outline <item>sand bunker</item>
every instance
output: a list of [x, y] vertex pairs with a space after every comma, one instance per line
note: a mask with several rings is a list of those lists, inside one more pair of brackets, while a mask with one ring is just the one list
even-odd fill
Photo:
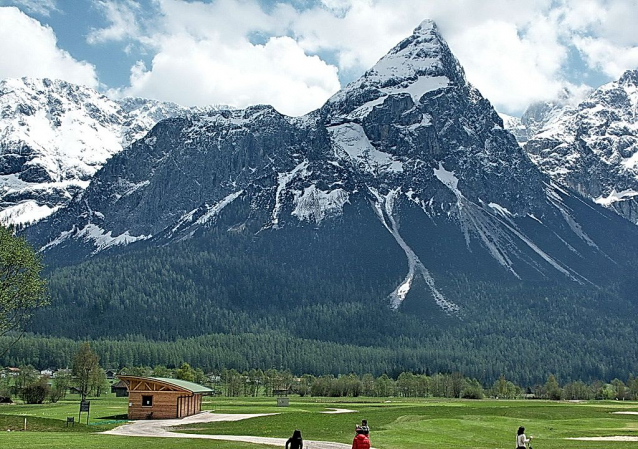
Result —
[[610, 436], [606, 437], [586, 437], [568, 438], [564, 438], [568, 440], [591, 441], [602, 441], [633, 442], [638, 442], [638, 436]]
[[612, 414], [627, 415], [638, 415], [638, 412], [636, 411], [615, 411], [617, 412], [612, 412]]
[[354, 413], [358, 412], [355, 410], [345, 409], [333, 408], [329, 408], [327, 409], [329, 410], [320, 412], [320, 413], [327, 414], [335, 414], [350, 413]]

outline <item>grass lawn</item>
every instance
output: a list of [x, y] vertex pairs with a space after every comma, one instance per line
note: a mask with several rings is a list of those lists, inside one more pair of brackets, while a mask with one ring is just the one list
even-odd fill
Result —
[[[534, 435], [534, 449], [582, 448], [601, 449], [638, 447], [637, 442], [597, 442], [564, 440], [568, 437], [628, 435], [638, 436], [638, 415], [615, 415], [613, 411], [638, 411], [638, 403], [620, 402], [594, 402], [504, 401], [486, 400], [478, 401], [444, 400], [401, 400], [391, 399], [360, 402], [355, 400], [340, 402], [292, 398], [290, 407], [277, 416], [257, 418], [241, 422], [190, 425], [195, 433], [256, 435], [279, 437], [289, 436], [295, 428], [301, 429], [305, 438], [347, 443], [351, 441], [355, 424], [366, 417], [371, 428], [371, 441], [377, 449], [460, 448], [511, 449], [514, 445], [516, 431], [520, 424], [526, 427], [528, 435]], [[277, 412], [283, 410], [247, 402], [218, 401], [220, 412], [244, 411]], [[327, 415], [318, 413], [329, 407], [353, 409], [358, 413]]]
[[[304, 438], [348, 443], [352, 440], [354, 425], [366, 417], [370, 423], [372, 445], [378, 449], [434, 449], [450, 448], [512, 449], [517, 426], [524, 425], [528, 435], [534, 435], [534, 449], [584, 448], [589, 449], [638, 448], [637, 442], [597, 442], [564, 440], [568, 437], [628, 435], [638, 436], [638, 415], [617, 415], [614, 411], [638, 411], [638, 402], [593, 402], [501, 401], [489, 400], [475, 401], [422, 399], [418, 400], [363, 398], [345, 400], [291, 397], [289, 408], [277, 408], [273, 398], [207, 398], [203, 408], [221, 413], [278, 413], [278, 415], [235, 422], [196, 424], [182, 428], [184, 432], [215, 434], [253, 435], [285, 438], [297, 428], [302, 430]], [[127, 398], [91, 399], [91, 425], [81, 424], [66, 429], [64, 422], [67, 416], [78, 416], [78, 399], [43, 405], [0, 405], [0, 446], [15, 448], [151, 448], [156, 449], [213, 447], [221, 449], [265, 449], [269, 446], [219, 441], [123, 437], [97, 434], [117, 425], [126, 413]], [[324, 414], [329, 408], [352, 409], [356, 413]], [[25, 415], [28, 422], [28, 431], [16, 431], [22, 428]], [[7, 427], [15, 430], [6, 433]]]
[[33, 432], [14, 432], [7, 435], [0, 435], [0, 444], [2, 448], [21, 449], [59, 449], [75, 448], [92, 449], [182, 449], [198, 449], [202, 448], [229, 449], [271, 449], [275, 446], [254, 445], [238, 442], [220, 442], [209, 440], [204, 440], [173, 438], [138, 438], [108, 435], [90, 434], [86, 435], [70, 434], [62, 432], [41, 433]]

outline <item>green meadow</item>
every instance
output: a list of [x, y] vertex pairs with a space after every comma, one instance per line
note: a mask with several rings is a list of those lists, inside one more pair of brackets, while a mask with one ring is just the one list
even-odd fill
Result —
[[[350, 398], [341, 400], [291, 397], [288, 408], [276, 407], [275, 398], [208, 398], [203, 408], [221, 413], [278, 413], [274, 415], [235, 422], [201, 424], [179, 427], [179, 431], [187, 433], [227, 434], [275, 437], [289, 437], [294, 429], [301, 429], [305, 439], [332, 441], [346, 443], [351, 441], [355, 424], [365, 417], [370, 423], [372, 445], [377, 449], [456, 448], [512, 449], [516, 430], [519, 425], [525, 425], [528, 435], [534, 435], [533, 449], [583, 448], [600, 449], [638, 447], [637, 442], [604, 442], [567, 440], [572, 437], [613, 436], [617, 435], [638, 436], [638, 415], [618, 414], [613, 412], [638, 412], [638, 402], [601, 401], [581, 402], [556, 402], [529, 400], [463, 400]], [[74, 399], [43, 405], [0, 405], [0, 446], [10, 448], [154, 448], [201, 448], [238, 449], [242, 448], [263, 449], [273, 446], [221, 441], [126, 437], [99, 434], [120, 424], [125, 420], [127, 398], [104, 397], [91, 400], [90, 424], [86, 426], [86, 414], [82, 414], [82, 422], [66, 428], [66, 416], [78, 416], [78, 401]], [[326, 414], [330, 409], [349, 409], [352, 413]], [[22, 430], [27, 417], [27, 431]]]

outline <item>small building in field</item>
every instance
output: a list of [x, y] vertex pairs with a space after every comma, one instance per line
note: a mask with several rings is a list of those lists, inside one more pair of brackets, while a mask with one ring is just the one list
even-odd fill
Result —
[[82, 392], [80, 388], [75, 386], [72, 386], [68, 388], [68, 392], [71, 394], [83, 395], [82, 394]]
[[181, 418], [201, 412], [202, 396], [213, 394], [211, 389], [194, 383], [178, 379], [131, 376], [122, 375], [117, 377], [128, 385], [129, 400], [128, 419], [162, 419]]
[[111, 386], [111, 393], [115, 393], [116, 397], [128, 397], [129, 393], [128, 392], [128, 387], [127, 383], [122, 380], [120, 380], [120, 381], [112, 385]]
[[40, 371], [40, 375], [42, 376], [46, 376], [47, 377], [52, 378], [55, 372], [55, 370], [53, 369], [45, 369]]
[[4, 370], [0, 371], [0, 377], [4, 378], [9, 377], [16, 377], [20, 374], [20, 370], [19, 368], [11, 367], [6, 367]]

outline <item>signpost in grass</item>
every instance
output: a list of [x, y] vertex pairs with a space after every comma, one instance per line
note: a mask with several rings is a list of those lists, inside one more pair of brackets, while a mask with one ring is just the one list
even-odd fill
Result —
[[80, 409], [78, 417], [78, 422], [80, 422], [81, 418], [81, 413], [86, 411], [87, 415], [87, 424], [88, 426], [89, 422], [90, 401], [86, 400], [82, 400], [80, 403]]

